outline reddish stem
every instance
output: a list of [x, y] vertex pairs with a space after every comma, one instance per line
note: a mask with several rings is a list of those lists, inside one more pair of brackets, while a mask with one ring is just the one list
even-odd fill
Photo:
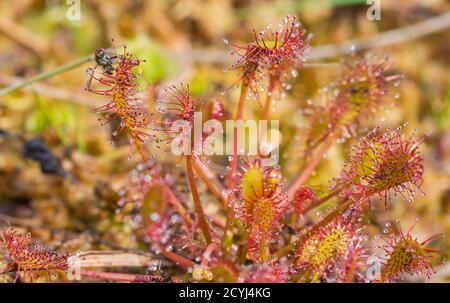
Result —
[[304, 183], [310, 176], [316, 168], [318, 164], [319, 164], [323, 157], [323, 156], [330, 147], [331, 146], [333, 141], [329, 138], [322, 146], [322, 147], [313, 157], [308, 163], [301, 173], [292, 184], [289, 188], [288, 191], [288, 195], [291, 200], [294, 196], [296, 192]]
[[314, 201], [306, 206], [307, 207], [302, 208], [300, 214], [305, 214], [312, 209], [313, 209], [319, 206], [327, 201], [340, 193], [345, 187], [346, 186], [342, 185], [335, 188], [335, 189], [331, 191], [325, 196], [321, 198]]
[[272, 101], [272, 93], [273, 92], [269, 91], [266, 96], [266, 98], [264, 107], [263, 111], [262, 120], [267, 120], [269, 119], [270, 109]]
[[[156, 172], [154, 177], [160, 180], [163, 184], [166, 193], [167, 193], [169, 200], [175, 207], [180, 215], [187, 226], [192, 226], [192, 222], [190, 217], [188, 213], [179, 200], [173, 192], [171, 188], [167, 184], [159, 173], [160, 172]], [[134, 137], [133, 136], [133, 141], [139, 154], [144, 162], [150, 161], [150, 156], [146, 148], [142, 145], [141, 141]]]
[[203, 164], [199, 159], [195, 159], [193, 165], [194, 163], [194, 168], [200, 178], [203, 182], [208, 188], [215, 197], [222, 203], [225, 208], [228, 200], [228, 196], [225, 189], [221, 183], [217, 181], [215, 174], [209, 170], [209, 168]]
[[[228, 238], [232, 237], [229, 233], [231, 229], [232, 214], [230, 211], [230, 207], [233, 202], [233, 193], [236, 183], [236, 176], [238, 161], [238, 154], [237, 150], [238, 144], [238, 131], [236, 127], [234, 128], [233, 145], [233, 156], [232, 161], [230, 165], [230, 172], [228, 180], [228, 202], [225, 208], [225, 212], [227, 216], [225, 229], [223, 235], [222, 244], [225, 248], [226, 244]], [[235, 117], [235, 121], [242, 120], [243, 115], [244, 111], [245, 97], [248, 91], [248, 80], [245, 76], [242, 81], [240, 95], [237, 109]], [[224, 248], [224, 253], [227, 254], [227, 249]]]
[[[235, 126], [234, 130], [233, 143], [233, 157], [232, 159], [228, 185], [229, 193], [234, 189], [236, 182], [236, 174], [238, 162], [238, 150], [237, 152], [238, 144], [238, 130]], [[247, 93], [248, 89], [248, 82], [245, 77], [242, 83], [240, 96], [236, 113], [235, 117], [235, 121], [242, 120], [244, 111], [245, 97]], [[229, 194], [229, 200], [233, 199], [231, 194]]]
[[186, 155], [186, 159], [188, 178], [189, 183], [195, 207], [196, 212], [199, 219], [199, 224], [204, 236], [207, 243], [210, 244], [212, 241], [211, 235], [206, 221], [203, 209], [201, 203], [200, 198], [196, 184], [194, 174], [193, 167], [193, 163], [192, 155]]
[[173, 252], [165, 250], [163, 247], [160, 247], [160, 251], [162, 255], [168, 259], [173, 262], [177, 265], [184, 269], [187, 269], [194, 266], [195, 264], [194, 262], [179, 255]]
[[[167, 184], [158, 171], [156, 174], [155, 172], [155, 177], [163, 182], [164, 187], [165, 191], [168, 196], [169, 200], [175, 207], [187, 226], [192, 226], [192, 222], [190, 217], [188, 213], [174, 193], [171, 188]], [[175, 253], [166, 250], [162, 247], [160, 247], [161, 254], [182, 268], [186, 269], [195, 265], [195, 263], [190, 260], [183, 257]], [[133, 138], [136, 148], [144, 162], [150, 161], [150, 155], [146, 149], [137, 138]], [[205, 235], [206, 240], [208, 240]]]

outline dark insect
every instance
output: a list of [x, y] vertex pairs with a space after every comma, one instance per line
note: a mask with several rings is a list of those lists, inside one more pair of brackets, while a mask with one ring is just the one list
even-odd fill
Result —
[[95, 55], [95, 60], [97, 64], [98, 65], [102, 67], [103, 67], [104, 72], [110, 75], [112, 75], [114, 70], [113, 64], [113, 60], [117, 58], [117, 55], [113, 55], [110, 53], [106, 52], [104, 48], [100, 48], [96, 50]]
[[114, 60], [118, 57], [116, 54], [108, 52], [104, 49], [100, 48], [95, 51], [95, 59], [96, 65], [94, 68], [90, 67], [86, 70], [87, 76], [87, 89], [90, 90], [92, 79], [94, 75], [95, 71], [99, 66], [103, 68], [103, 72], [106, 74], [111, 75], [114, 73], [115, 69], [113, 65], [114, 64]]
[[61, 165], [60, 160], [55, 156], [47, 145], [41, 139], [35, 138], [37, 139], [26, 140], [24, 147], [24, 153], [25, 157], [32, 159], [40, 163], [41, 170], [44, 174], [59, 175], [65, 176], [66, 173]]

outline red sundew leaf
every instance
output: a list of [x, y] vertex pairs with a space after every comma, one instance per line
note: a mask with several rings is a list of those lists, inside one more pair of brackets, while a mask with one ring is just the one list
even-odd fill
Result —
[[267, 246], [273, 239], [275, 235], [274, 230], [280, 227], [280, 221], [284, 216], [289, 207], [287, 194], [282, 188], [280, 181], [280, 175], [271, 173], [273, 169], [264, 168], [260, 166], [260, 161], [257, 159], [252, 162], [248, 160], [240, 172], [239, 185], [237, 192], [238, 199], [242, 203], [236, 207], [236, 212], [240, 221], [242, 221], [247, 231], [247, 244], [251, 252], [257, 255], [260, 254], [261, 249], [266, 250]]
[[435, 235], [420, 243], [411, 233], [418, 220], [409, 229], [405, 235], [401, 228], [397, 228], [389, 224], [391, 231], [389, 235], [379, 237], [385, 243], [379, 247], [385, 251], [386, 257], [383, 262], [383, 266], [381, 274], [381, 282], [389, 282], [397, 280], [400, 274], [404, 273], [412, 275], [415, 274], [425, 274], [429, 279], [434, 272], [431, 262], [433, 255], [441, 253], [439, 251], [432, 249], [426, 248], [425, 245], [442, 234]]
[[309, 48], [309, 38], [305, 38], [305, 30], [300, 28], [300, 24], [297, 22], [295, 17], [286, 16], [278, 26], [279, 28], [275, 31], [270, 24], [265, 30], [258, 33], [253, 29], [254, 41], [246, 46], [239, 46], [229, 43], [226, 39], [224, 42], [231, 45], [234, 49], [233, 54], [237, 54], [240, 58], [232, 65], [232, 69], [242, 69], [242, 74], [236, 83], [242, 80], [246, 80], [250, 89], [255, 97], [259, 100], [259, 91], [265, 91], [264, 83], [269, 79], [268, 88], [268, 93], [271, 94], [275, 91], [285, 87], [287, 80], [297, 73], [295, 69], [301, 67]]
[[370, 207], [371, 201], [378, 197], [386, 205], [392, 194], [399, 194], [408, 201], [412, 201], [415, 193], [421, 186], [424, 169], [423, 165], [424, 157], [419, 151], [419, 147], [425, 137], [417, 138], [413, 136], [407, 137], [404, 132], [404, 128], [399, 128], [393, 131], [389, 130], [381, 135], [378, 128], [362, 139], [360, 143], [353, 147], [349, 160], [345, 165], [340, 180], [337, 182], [342, 185], [346, 184], [350, 186], [358, 203], [368, 202]]
[[134, 73], [134, 69], [140, 65], [143, 60], [135, 59], [132, 54], [128, 52], [126, 47], [124, 46], [122, 55], [117, 54], [118, 63], [113, 66], [109, 69], [95, 75], [93, 67], [88, 69], [88, 73], [92, 79], [99, 83], [103, 88], [96, 90], [92, 90], [89, 85], [87, 90], [97, 94], [111, 98], [110, 102], [94, 110], [95, 113], [100, 113], [104, 114], [105, 120], [102, 125], [107, 124], [114, 120], [119, 120], [119, 127], [113, 132], [113, 136], [118, 136], [125, 128], [130, 136], [130, 144], [135, 140], [142, 142], [148, 139], [153, 139], [153, 135], [149, 133], [148, 126], [151, 120], [151, 115], [143, 108], [137, 80], [140, 75]]
[[[39, 271], [44, 270], [48, 272], [55, 269], [62, 270], [68, 270], [67, 255], [60, 254], [43, 246], [37, 245], [33, 246], [29, 235], [26, 236], [18, 235], [14, 229], [10, 227], [0, 228], [0, 244], [6, 248], [13, 267], [17, 267], [17, 273], [28, 273], [32, 276], [33, 271]], [[16, 275], [17, 280], [18, 275]]]

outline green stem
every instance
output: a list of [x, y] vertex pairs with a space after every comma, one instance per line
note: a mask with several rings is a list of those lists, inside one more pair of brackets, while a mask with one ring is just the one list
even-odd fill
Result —
[[4, 88], [0, 90], [0, 96], [6, 95], [12, 92], [23, 88], [35, 83], [52, 77], [77, 67], [86, 63], [94, 59], [94, 55], [90, 54], [77, 60], [49, 71], [44, 72], [29, 79], [27, 79], [17, 84]]

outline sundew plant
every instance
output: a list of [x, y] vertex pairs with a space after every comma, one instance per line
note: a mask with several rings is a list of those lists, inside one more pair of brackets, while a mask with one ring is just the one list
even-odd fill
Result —
[[[102, 28], [102, 40], [74, 44], [91, 54], [68, 65], [60, 50], [67, 47], [62, 38], [50, 46], [34, 36], [34, 42], [26, 41], [28, 32], [17, 29], [13, 20], [9, 26], [26, 36], [13, 38], [13, 42], [56, 67], [40, 73], [27, 71], [26, 64], [16, 68], [16, 74], [1, 80], [0, 139], [0, 280], [7, 282], [61, 282], [94, 281], [154, 283], [171, 282], [372, 283], [441, 281], [439, 269], [446, 266], [449, 195], [426, 197], [434, 181], [427, 176], [430, 165], [433, 178], [444, 178], [448, 172], [436, 162], [450, 155], [444, 113], [450, 108], [437, 102], [419, 107], [407, 99], [416, 100], [414, 80], [431, 93], [435, 85], [422, 74], [410, 78], [409, 66], [381, 47], [391, 44], [388, 38], [353, 40], [337, 47], [331, 34], [324, 34], [310, 17], [302, 18], [306, 11], [281, 17], [271, 15], [269, 23], [259, 29], [260, 22], [230, 22], [225, 32], [200, 18], [184, 16], [191, 31], [177, 35], [177, 26], [164, 11], [164, 5], [120, 8], [129, 17], [128, 10], [151, 14], [161, 9], [159, 25], [146, 20], [150, 35], [135, 35], [134, 20], [123, 19], [123, 24], [114, 27], [100, 2], [89, 8]], [[209, 14], [192, 2], [179, 2], [171, 13], [180, 14], [186, 4], [193, 14]], [[192, 40], [197, 34], [215, 47], [200, 49]], [[69, 27], [68, 39], [76, 41], [88, 33]], [[416, 119], [414, 110], [431, 111], [431, 118]], [[155, 37], [175, 43], [166, 52]], [[425, 201], [440, 200], [439, 206], [431, 207]], [[226, 9], [231, 9], [230, 1], [219, 1]], [[402, 43], [400, 30], [394, 43]], [[51, 99], [69, 100], [68, 105]], [[418, 63], [427, 69], [427, 60]], [[445, 190], [441, 181], [434, 184]], [[251, 5], [240, 13], [252, 11]]]

